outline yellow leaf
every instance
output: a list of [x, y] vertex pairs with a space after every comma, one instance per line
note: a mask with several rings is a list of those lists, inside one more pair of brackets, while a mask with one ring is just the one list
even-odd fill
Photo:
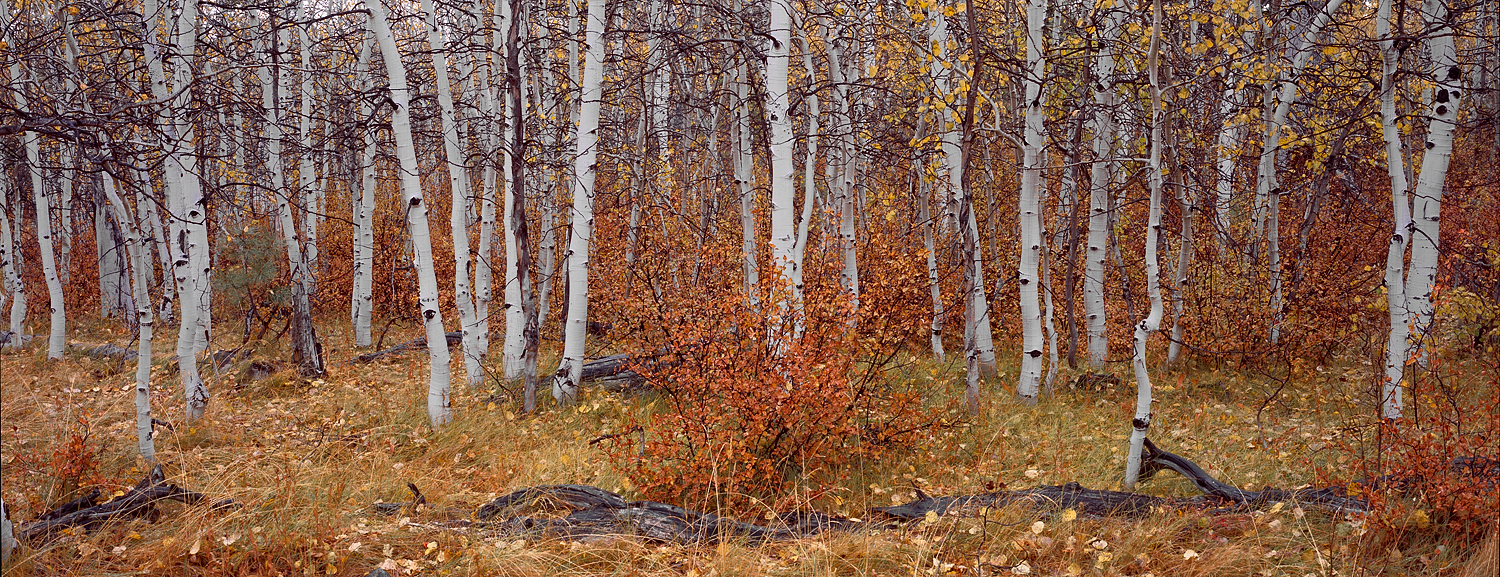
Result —
[[1074, 520], [1077, 516], [1077, 510], [1070, 508], [1059, 513], [1057, 519], [1061, 522], [1066, 522]]

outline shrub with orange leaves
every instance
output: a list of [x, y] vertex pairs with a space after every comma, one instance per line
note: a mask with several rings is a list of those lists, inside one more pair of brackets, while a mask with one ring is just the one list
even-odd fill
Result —
[[[690, 307], [671, 309], [660, 322], [676, 362], [640, 369], [660, 395], [657, 409], [645, 411], [626, 427], [641, 426], [645, 435], [619, 437], [610, 447], [614, 461], [647, 497], [669, 502], [738, 507], [755, 498], [780, 497], [798, 483], [834, 481], [847, 476], [851, 467], [921, 443], [934, 430], [952, 423], [951, 408], [929, 406], [923, 384], [888, 377], [887, 372], [909, 329], [905, 323], [876, 323], [873, 318], [851, 314], [849, 296], [835, 287], [817, 284], [807, 289], [801, 306], [776, 307], [778, 291], [755, 307], [733, 286]], [[882, 288], [869, 295], [877, 300], [905, 294], [904, 282], [895, 279], [871, 284]]]

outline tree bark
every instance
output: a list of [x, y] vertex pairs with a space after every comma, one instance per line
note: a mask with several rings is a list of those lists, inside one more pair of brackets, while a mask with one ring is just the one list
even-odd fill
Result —
[[389, 24], [387, 13], [380, 0], [365, 0], [370, 13], [369, 26], [379, 45], [389, 79], [389, 95], [393, 105], [392, 128], [400, 168], [404, 210], [410, 231], [419, 286], [419, 307], [427, 337], [430, 362], [427, 405], [430, 420], [435, 427], [446, 424], [453, 419], [449, 389], [451, 377], [450, 358], [439, 302], [438, 287], [434, 269], [427, 206], [423, 195], [411, 126], [411, 91], [408, 86], [404, 66]]

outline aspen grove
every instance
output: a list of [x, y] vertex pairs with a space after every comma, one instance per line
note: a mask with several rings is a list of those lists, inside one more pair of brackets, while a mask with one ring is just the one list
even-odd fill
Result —
[[[1225, 403], [1241, 410], [1237, 450], [1266, 451], [1305, 434], [1298, 407], [1317, 402], [1330, 434], [1280, 484], [1356, 486], [1358, 479], [1404, 479], [1420, 496], [1378, 482], [1348, 491], [1376, 527], [1444, 526], [1447, 535], [1486, 536], [1500, 491], [1500, 1], [1060, 0], [644, 0], [327, 0], [30, 0], [0, 5], [0, 377], [7, 406], [49, 388], [87, 387], [69, 372], [86, 365], [130, 423], [127, 464], [192, 468], [174, 434], [201, 439], [254, 402], [264, 375], [304, 395], [381, 380], [367, 395], [389, 411], [420, 410], [431, 442], [583, 417], [605, 398], [626, 409], [605, 424], [558, 436], [595, 456], [598, 474], [645, 498], [723, 512], [882, 493], [868, 472], [947, 449], [1004, 460], [1009, 437], [1057, 441], [1062, 452], [1103, 444], [1101, 487], [1136, 492], [1165, 462], [1157, 446], [1186, 446], [1191, 403]], [[32, 495], [31, 478], [64, 479], [61, 468], [92, 442], [86, 420], [57, 419], [56, 439], [77, 438], [73, 452], [19, 444], [6, 411], [2, 498], [10, 519], [36, 518], [65, 494]], [[983, 541], [964, 571], [1075, 574], [1047, 542], [995, 557]], [[1109, 415], [1076, 441], [1028, 424], [1062, 411]], [[978, 461], [963, 461], [950, 492], [980, 492]], [[305, 569], [358, 575], [368, 568], [329, 556]], [[1462, 466], [1496, 476], [1475, 482], [1432, 473]], [[1093, 546], [1096, 570], [1131, 572]], [[1025, 474], [1048, 469], [1030, 455]]]

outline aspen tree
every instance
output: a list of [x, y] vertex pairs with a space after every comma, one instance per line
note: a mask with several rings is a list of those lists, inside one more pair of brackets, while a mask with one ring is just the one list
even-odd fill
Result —
[[[515, 162], [517, 135], [524, 132], [520, 122], [502, 122], [504, 129], [501, 146], [503, 183], [499, 185], [503, 195], [504, 246], [505, 250], [504, 291], [506, 330], [502, 353], [503, 375], [507, 382], [522, 377], [526, 345], [525, 336], [527, 317], [524, 313], [523, 292], [531, 288], [522, 282], [528, 271], [520, 270], [520, 261], [517, 224], [523, 224], [525, 215], [516, 211], [515, 195], [510, 191], [523, 183], [516, 181], [522, 176], [514, 170]], [[523, 25], [521, 15], [512, 13], [510, 0], [497, 0], [494, 12], [495, 34], [493, 43], [497, 54], [504, 54], [508, 63], [514, 57], [517, 69], [513, 73], [519, 75], [514, 88], [506, 87], [505, 115], [517, 117], [517, 107], [523, 107], [526, 100], [524, 93], [525, 81], [524, 59], [517, 53], [520, 45], [505, 42], [502, 35], [509, 36], [514, 29], [518, 35], [525, 33], [527, 27]], [[535, 407], [528, 404], [527, 413]]]
[[150, 383], [153, 325], [153, 305], [149, 293], [151, 261], [147, 253], [148, 244], [142, 232], [139, 219], [129, 210], [117, 192], [113, 176], [106, 171], [102, 176], [103, 194], [116, 220], [124, 229], [126, 249], [129, 255], [133, 272], [131, 283], [138, 330], [137, 339], [137, 363], [134, 399], [138, 450], [148, 466], [155, 466], [157, 462], [152, 434], [152, 417], [150, 407]]
[[[769, 36], [764, 83], [766, 97], [765, 114], [769, 126], [770, 170], [770, 241], [772, 263], [778, 271], [778, 288], [795, 279], [793, 253], [796, 243], [794, 193], [794, 170], [792, 121], [789, 115], [789, 79], [791, 31], [792, 24], [790, 0], [769, 0], [770, 17]], [[795, 293], [776, 296], [777, 315], [786, 316], [797, 303]], [[775, 333], [780, 322], [772, 324]]]
[[1152, 27], [1147, 67], [1152, 102], [1150, 128], [1150, 153], [1146, 169], [1150, 195], [1145, 243], [1145, 261], [1147, 292], [1151, 307], [1148, 316], [1136, 325], [1133, 338], [1133, 367], [1138, 390], [1126, 462], [1126, 469], [1123, 485], [1124, 491], [1134, 491], [1141, 471], [1141, 454], [1146, 436], [1152, 420], [1152, 388], [1146, 354], [1149, 337], [1159, 329], [1164, 310], [1159, 280], [1158, 248], [1161, 226], [1162, 176], [1161, 172], [1162, 134], [1162, 99], [1158, 65], [1160, 51], [1162, 16], [1162, 0], [1152, 0]]
[[439, 107], [446, 172], [449, 178], [451, 197], [450, 223], [455, 263], [454, 289], [459, 313], [462, 336], [462, 352], [469, 386], [476, 387], [483, 383], [483, 361], [488, 352], [481, 349], [477, 333], [473, 330], [478, 324], [475, 312], [474, 296], [471, 287], [471, 268], [467, 212], [464, 207], [466, 199], [471, 193], [466, 156], [460, 148], [460, 134], [455, 116], [453, 94], [448, 68], [448, 47], [438, 27], [437, 16], [432, 0], [422, 0], [420, 5], [424, 15]]
[[747, 298], [752, 308], [757, 307], [759, 298], [759, 268], [757, 259], [755, 215], [755, 191], [753, 157], [751, 146], [749, 89], [750, 77], [748, 66], [744, 61], [737, 66], [735, 117], [731, 125], [731, 159], [734, 177], [738, 190], [740, 202], [740, 219], [741, 223], [743, 268]]
[[[1440, 212], [1444, 186], [1451, 156], [1464, 75], [1458, 63], [1448, 8], [1439, 0], [1427, 0], [1422, 7], [1424, 22], [1430, 30], [1428, 37], [1428, 74], [1435, 85], [1428, 91], [1427, 114], [1429, 125], [1420, 170], [1412, 195], [1410, 242], [1410, 262], [1404, 291], [1406, 319], [1403, 324], [1407, 326], [1406, 345], [1401, 347], [1402, 363], [1387, 361], [1387, 379], [1390, 379], [1391, 365], [1402, 366], [1411, 358], [1419, 366], [1426, 366], [1426, 342], [1433, 318], [1433, 286], [1437, 274]], [[1383, 411], [1399, 417], [1401, 406], [1395, 392], [1389, 394], [1395, 402], [1385, 401]]]
[[588, 309], [588, 286], [591, 242], [593, 234], [593, 202], [595, 191], [599, 134], [599, 125], [605, 48], [602, 36], [607, 15], [604, 0], [588, 1], [585, 39], [587, 47], [579, 97], [574, 176], [573, 212], [568, 255], [568, 304], [563, 352], [554, 378], [553, 395], [555, 400], [564, 405], [576, 402], [581, 381], [585, 350]]
[[[357, 346], [371, 346], [371, 321], [373, 305], [372, 289], [375, 245], [373, 224], [377, 186], [376, 177], [376, 131], [372, 128], [363, 131], [360, 161], [361, 173], [360, 195], [353, 203], [354, 237], [354, 255], [353, 288], [351, 292], [351, 313]], [[362, 93], [368, 93], [374, 88], [371, 76], [371, 56], [374, 40], [371, 34], [364, 32], [359, 56], [356, 83]], [[368, 99], [361, 98], [358, 112], [361, 118], [369, 118], [373, 113]]]
[[[51, 196], [47, 193], [42, 173], [40, 154], [40, 134], [27, 130], [23, 136], [26, 158], [25, 166], [31, 177], [34, 203], [36, 208], [36, 224], [44, 277], [49, 295], [50, 319], [47, 355], [49, 359], [60, 359], [63, 355], [66, 343], [66, 317], [62, 284], [59, 277], [53, 237], [50, 200]], [[14, 94], [17, 102], [17, 108], [22, 111], [26, 110], [25, 95], [18, 89]], [[12, 63], [12, 79], [20, 79], [19, 65]]]
[[[946, 107], [945, 97], [963, 85], [965, 90], [973, 89], [967, 81], [954, 82], [953, 75], [959, 75], [956, 55], [947, 54], [949, 39], [946, 20], [942, 8], [925, 13], [924, 19], [928, 22], [928, 42], [933, 51], [926, 66], [938, 92], [938, 98], [933, 100], [936, 109], [934, 131], [939, 134], [949, 189], [945, 196], [948, 214], [959, 230], [977, 240], [979, 231], [971, 200], [963, 194], [963, 182], [965, 171], [963, 164], [964, 152], [959, 132], [951, 120], [957, 115]], [[975, 357], [973, 362], [981, 373], [992, 373], [996, 366], [989, 308], [985, 292], [982, 251], [976, 241], [966, 255], [967, 280], [968, 293], [965, 297], [965, 329], [966, 355]]]
[[1114, 85], [1115, 56], [1114, 52], [1124, 11], [1112, 8], [1105, 17], [1098, 51], [1094, 58], [1094, 74], [1093, 147], [1094, 159], [1090, 165], [1090, 193], [1087, 244], [1083, 291], [1088, 340], [1089, 366], [1095, 369], [1101, 368], [1107, 359], [1109, 347], [1104, 291], [1104, 283], [1110, 244], [1111, 203], [1109, 196], [1111, 181], [1110, 167], [1113, 161], [1116, 127], [1113, 116], [1116, 99]]
[[428, 412], [431, 421], [436, 427], [451, 422], [452, 412], [449, 390], [451, 377], [450, 358], [438, 297], [437, 279], [434, 269], [427, 205], [423, 193], [412, 135], [410, 103], [413, 90], [408, 87], [405, 70], [382, 0], [365, 0], [370, 13], [369, 27], [379, 46], [389, 79], [388, 90], [393, 107], [392, 128], [399, 165], [404, 209], [411, 236], [419, 287], [419, 310], [424, 322], [429, 359]]
[[1283, 314], [1281, 270], [1279, 243], [1279, 201], [1281, 190], [1278, 180], [1275, 159], [1280, 149], [1281, 132], [1296, 96], [1301, 74], [1313, 55], [1312, 45], [1344, 0], [1331, 0], [1297, 40], [1290, 73], [1270, 97], [1273, 101], [1272, 113], [1267, 125], [1267, 134], [1260, 159], [1257, 183], [1257, 197], [1266, 199], [1265, 215], [1262, 221], [1266, 229], [1268, 247], [1267, 254], [1270, 270], [1272, 320], [1270, 328], [1270, 339], [1273, 344], [1279, 341]]
[[[0, 169], [0, 282], [4, 283], [2, 288], [10, 293], [8, 325], [11, 336], [5, 347], [12, 348], [21, 346], [21, 340], [27, 308], [27, 298], [25, 284], [22, 278], [15, 238], [12, 233], [11, 220], [14, 213], [17, 229], [21, 224], [20, 212], [19, 208], [12, 212], [10, 197], [13, 190], [19, 191], [19, 187], [13, 186], [10, 170]], [[8, 20], [8, 8], [0, 5], [0, 19]], [[6, 166], [10, 166], [12, 160], [7, 152], [0, 152], [0, 159], [6, 160]], [[8, 67], [4, 70], [8, 75], [15, 69]]]
[[1025, 124], [1022, 143], [1023, 157], [1019, 206], [1021, 247], [1018, 274], [1022, 328], [1021, 366], [1016, 395], [1028, 403], [1034, 402], [1039, 393], [1044, 342], [1042, 311], [1039, 300], [1040, 281], [1038, 269], [1043, 244], [1040, 205], [1041, 191], [1042, 149], [1045, 144], [1042, 84], [1046, 67], [1042, 35], [1048, 0], [1031, 0], [1027, 5], [1027, 25], [1025, 91]]
[[[285, 163], [282, 154], [283, 130], [281, 124], [282, 87], [290, 82], [285, 66], [273, 61], [270, 66], [260, 66], [258, 70], [261, 87], [266, 141], [266, 165], [271, 178], [271, 188], [276, 197], [278, 220], [286, 250], [292, 278], [292, 315], [290, 329], [294, 361], [297, 365], [300, 374], [310, 377], [324, 375], [325, 370], [313, 326], [310, 301], [311, 277], [292, 206], [297, 196], [285, 183]], [[285, 33], [277, 30], [273, 20], [266, 32], [272, 42], [269, 54], [280, 54]], [[258, 52], [262, 50], [261, 42], [258, 38], [253, 42]], [[258, 28], [258, 18], [252, 15], [251, 25]]]

